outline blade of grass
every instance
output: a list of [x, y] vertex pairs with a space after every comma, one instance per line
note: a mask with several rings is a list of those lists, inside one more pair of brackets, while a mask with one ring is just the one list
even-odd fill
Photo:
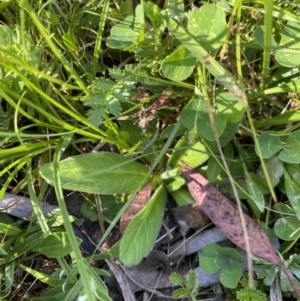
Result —
[[264, 22], [265, 29], [264, 40], [263, 63], [262, 70], [262, 75], [263, 77], [267, 77], [269, 73], [269, 69], [271, 57], [270, 55], [271, 51], [271, 45], [273, 18], [272, 14], [273, 8], [273, 0], [265, 0], [263, 1], [265, 9]]
[[24, 9], [28, 14], [43, 37], [53, 52], [56, 57], [62, 64], [65, 69], [73, 78], [82, 91], [88, 94], [88, 91], [86, 87], [80, 78], [76, 73], [71, 67], [67, 60], [61, 52], [60, 52], [55, 44], [50, 37], [49, 33], [48, 33], [38, 17], [35, 12], [31, 5], [29, 4], [27, 0], [20, 0], [19, 3], [20, 7]]
[[69, 240], [77, 265], [80, 276], [79, 280], [82, 284], [87, 298], [85, 299], [92, 301], [96, 301], [95, 295], [93, 293], [93, 289], [89, 280], [90, 277], [87, 271], [87, 267], [84, 258], [83, 258], [77, 243], [76, 237], [73, 231], [64, 199], [60, 178], [59, 171], [59, 161], [64, 151], [68, 145], [72, 140], [73, 135], [69, 135], [61, 138], [59, 143], [54, 154], [54, 158], [53, 162], [54, 168], [54, 186], [57, 199], [64, 223], [65, 229], [67, 233]]
[[93, 62], [92, 69], [92, 76], [95, 77], [97, 72], [98, 72], [98, 63], [99, 57], [102, 51], [101, 52], [102, 35], [103, 37], [104, 28], [106, 21], [108, 13], [109, 8], [110, 0], [104, 0], [104, 2], [102, 6], [101, 14], [99, 23], [99, 27], [97, 35], [96, 42], [94, 50]]

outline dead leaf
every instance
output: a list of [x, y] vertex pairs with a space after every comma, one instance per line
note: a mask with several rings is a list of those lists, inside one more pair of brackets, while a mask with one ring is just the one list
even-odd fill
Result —
[[[182, 174], [186, 180], [189, 190], [196, 202], [196, 203], [219, 229], [224, 233], [224, 235], [236, 245], [245, 250], [245, 245], [244, 234], [242, 228], [242, 224], [237, 205], [232, 202], [223, 195], [200, 174], [193, 171], [192, 169], [182, 162], [183, 170]], [[277, 255], [274, 250], [268, 236], [248, 215], [244, 214], [244, 218], [248, 235], [251, 253], [263, 258], [278, 265], [285, 271], [296, 294], [300, 297], [300, 292], [293, 280], [291, 275], [283, 263]]]
[[120, 220], [120, 230], [121, 234], [123, 234], [126, 228], [131, 221], [136, 215], [137, 213], [141, 211], [150, 199], [151, 197], [152, 186], [152, 182], [150, 182], [138, 193], [136, 195], [128, 207], [123, 214]]
[[186, 236], [187, 232], [191, 229], [199, 229], [204, 226], [209, 222], [207, 217], [199, 207], [193, 206], [191, 204], [178, 207], [172, 209], [174, 217], [179, 227], [182, 236]]

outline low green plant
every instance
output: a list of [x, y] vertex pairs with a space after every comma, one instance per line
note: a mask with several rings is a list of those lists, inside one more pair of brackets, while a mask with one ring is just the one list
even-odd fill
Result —
[[245, 263], [243, 258], [235, 249], [227, 247], [222, 247], [217, 244], [208, 244], [201, 250], [199, 258], [199, 263], [201, 267], [205, 272], [210, 273], [215, 273], [219, 272], [220, 281], [225, 287], [232, 288], [236, 288], [242, 276], [242, 269], [241, 264]]
[[176, 285], [180, 287], [173, 292], [172, 296], [175, 298], [182, 298], [184, 297], [188, 299], [188, 300], [195, 301], [197, 300], [197, 295], [200, 288], [200, 284], [195, 272], [193, 270], [189, 270], [189, 271], [186, 276], [186, 279], [181, 275], [175, 272], [171, 273], [169, 277], [170, 281]]

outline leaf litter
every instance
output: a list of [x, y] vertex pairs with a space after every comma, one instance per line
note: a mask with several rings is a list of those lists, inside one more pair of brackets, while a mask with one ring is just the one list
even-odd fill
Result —
[[[245, 250], [245, 242], [241, 219], [237, 205], [232, 202], [217, 190], [214, 186], [209, 183], [207, 179], [182, 162], [182, 173], [187, 183], [188, 188], [195, 200], [197, 204], [214, 224], [224, 233], [224, 235], [236, 245]], [[251, 253], [269, 261], [281, 267], [286, 274], [296, 294], [300, 297], [300, 291], [296, 285], [289, 271], [274, 250], [268, 236], [248, 215], [244, 214], [244, 218], [248, 235]]]

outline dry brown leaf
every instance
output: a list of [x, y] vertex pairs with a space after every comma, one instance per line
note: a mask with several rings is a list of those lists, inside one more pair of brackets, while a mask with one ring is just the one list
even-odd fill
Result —
[[[245, 250], [245, 245], [244, 234], [242, 228], [242, 223], [237, 205], [232, 202], [223, 195], [200, 174], [193, 171], [192, 169], [182, 162], [183, 170], [182, 174], [186, 180], [189, 190], [196, 202], [196, 203], [211, 220], [224, 234], [228, 239], [241, 248]], [[268, 236], [248, 215], [244, 214], [244, 218], [248, 235], [251, 253], [263, 258], [276, 264], [282, 268], [286, 273], [295, 292], [300, 297], [300, 292], [293, 280], [289, 272], [274, 250]]]
[[123, 234], [126, 228], [131, 221], [136, 215], [137, 213], [141, 211], [150, 199], [151, 197], [152, 186], [152, 182], [150, 182], [138, 193], [136, 195], [128, 207], [123, 214], [120, 220], [120, 230], [121, 234]]
[[190, 228], [194, 229], [199, 229], [204, 226], [209, 222], [207, 217], [199, 207], [193, 206], [191, 204], [187, 204], [189, 205], [186, 205], [174, 208], [172, 210], [174, 217], [179, 227], [182, 236], [186, 236], [186, 235]]

